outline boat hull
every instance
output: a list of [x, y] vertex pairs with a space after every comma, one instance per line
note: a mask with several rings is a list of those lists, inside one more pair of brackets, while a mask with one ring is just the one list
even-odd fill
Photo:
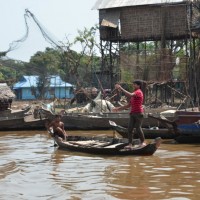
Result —
[[21, 130], [32, 130], [45, 129], [45, 120], [47, 119], [34, 119], [32, 115], [29, 115], [29, 116], [18, 118], [2, 120], [0, 120], [0, 130], [3, 131]]
[[[128, 144], [127, 140], [116, 138], [102, 138], [98, 137], [94, 138], [95, 137], [90, 138], [81, 136], [75, 136], [71, 137], [69, 136], [66, 142], [61, 141], [61, 139], [55, 137], [54, 139], [57, 144], [61, 149], [79, 152], [81, 152], [93, 154], [114, 155], [135, 155], [148, 156], [153, 155], [160, 145], [161, 141], [161, 139], [159, 138], [151, 143], [143, 147], [141, 147], [130, 149], [125, 149], [124, 147]], [[95, 141], [98, 143], [93, 143], [93, 145], [83, 145], [84, 144], [79, 142], [82, 141], [89, 141], [91, 140]], [[103, 147], [103, 142], [105, 142]], [[99, 146], [96, 145], [100, 144], [99, 145]]]
[[200, 121], [200, 112], [194, 111], [176, 111], [175, 116], [175, 121], [177, 125], [186, 124], [191, 124], [197, 122], [199, 119]]
[[12, 129], [16, 130], [18, 128], [22, 127], [24, 123], [24, 119], [23, 117], [21, 118], [12, 119], [2, 120], [0, 122], [0, 130], [14, 130]]
[[[149, 129], [147, 128], [142, 128], [144, 135], [146, 139], [154, 139], [158, 137], [161, 137], [163, 139], [175, 139], [173, 138], [177, 137], [177, 133], [176, 135], [173, 130], [169, 129], [160, 129], [156, 127], [156, 128]], [[127, 128], [120, 126], [114, 122], [112, 121], [110, 121], [110, 124], [113, 130], [114, 130], [120, 135], [124, 138], [127, 138], [128, 136], [128, 132]], [[138, 135], [135, 131], [134, 138], [138, 138]]]
[[178, 131], [179, 131], [181, 135], [196, 136], [200, 136], [200, 124], [194, 123], [192, 124], [182, 124], [178, 126]]
[[[115, 121], [119, 125], [127, 128], [128, 126], [129, 118], [129, 114], [128, 112], [124, 112], [120, 113], [108, 112], [110, 113], [89, 113], [91, 114], [85, 113], [81, 113], [83, 114], [77, 113], [66, 113], [62, 115], [62, 120], [64, 123], [66, 129], [71, 130], [75, 129], [76, 130], [104, 130], [112, 128], [110, 127], [109, 120]], [[145, 116], [143, 122], [142, 127], [151, 127], [155, 126], [160, 127], [165, 127], [165, 124], [156, 119], [150, 118], [147, 116]], [[43, 110], [44, 116], [51, 120], [54, 118], [54, 114], [50, 113], [49, 111]]]
[[199, 144], [200, 142], [200, 136], [196, 136], [192, 135], [188, 136], [189, 135], [181, 135], [177, 137], [176, 136], [175, 140], [177, 143], [184, 144]]
[[7, 120], [22, 118], [23, 118], [23, 117], [28, 115], [27, 113], [31, 110], [31, 106], [27, 106], [26, 108], [19, 110], [11, 110], [9, 109], [4, 111], [0, 111], [0, 121]]

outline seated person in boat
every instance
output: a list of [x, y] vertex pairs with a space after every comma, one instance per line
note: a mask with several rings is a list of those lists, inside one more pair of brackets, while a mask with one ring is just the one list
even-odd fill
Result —
[[64, 140], [66, 140], [67, 136], [67, 134], [65, 130], [64, 129], [64, 124], [61, 120], [61, 115], [56, 115], [54, 120], [47, 125], [47, 127], [48, 131], [51, 127], [53, 128], [54, 136], [56, 136], [60, 137]]

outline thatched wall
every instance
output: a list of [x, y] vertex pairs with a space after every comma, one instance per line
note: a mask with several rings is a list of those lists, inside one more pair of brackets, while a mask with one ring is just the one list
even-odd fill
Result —
[[[165, 39], [184, 39], [189, 36], [188, 32], [187, 23], [187, 9], [186, 4], [179, 4], [171, 5], [165, 4], [161, 5], [149, 6], [150, 5], [142, 6], [138, 6], [115, 8], [103, 10], [99, 10], [99, 15], [100, 23], [101, 25], [103, 18], [119, 26], [116, 28], [110, 27], [108, 26], [100, 26], [100, 39], [105, 40], [113, 41], [111, 40], [132, 41], [162, 40], [161, 39], [164, 35]], [[119, 37], [119, 32], [121, 34]]]
[[5, 84], [0, 84], [0, 111], [2, 111], [7, 110], [10, 106], [13, 98], [15, 98], [15, 95], [9, 87]]
[[128, 77], [130, 80], [137, 79], [142, 79], [146, 81], [167, 81], [178, 78], [180, 80], [185, 80], [186, 78], [186, 72], [187, 60], [184, 56], [180, 58], [179, 68], [180, 67], [181, 67], [181, 71], [176, 71], [174, 75], [173, 73], [173, 69], [177, 66], [176, 63], [176, 55], [175, 57], [170, 49], [163, 49], [152, 52], [146, 52], [146, 54], [142, 52], [138, 54], [137, 51], [120, 52], [120, 68], [125, 70], [126, 74], [123, 74], [123, 70], [122, 73], [122, 81], [125, 81]]
[[144, 41], [149, 39], [153, 40], [160, 39], [164, 31], [165, 39], [172, 39], [185, 38], [187, 31], [187, 19], [186, 6], [180, 5], [175, 6], [153, 7], [148, 6], [124, 8], [121, 13], [121, 39], [129, 39], [127, 40], [135, 39]]

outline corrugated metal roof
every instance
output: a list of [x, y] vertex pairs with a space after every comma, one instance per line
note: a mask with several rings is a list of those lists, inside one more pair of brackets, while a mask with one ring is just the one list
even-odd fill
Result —
[[[39, 76], [23, 76], [21, 80], [18, 83], [14, 84], [13, 89], [25, 88], [36, 87], [37, 87], [37, 83], [38, 79]], [[72, 87], [72, 84], [62, 81], [63, 80], [59, 77], [61, 76], [56, 75], [55, 76], [51, 76], [46, 78], [50, 80], [50, 87]]]
[[185, 2], [188, 0], [97, 0], [97, 1], [92, 9], [98, 9], [96, 10], [103, 9], [111, 8], [122, 7], [131, 6], [148, 5], [158, 4], [169, 3], [178, 3]]

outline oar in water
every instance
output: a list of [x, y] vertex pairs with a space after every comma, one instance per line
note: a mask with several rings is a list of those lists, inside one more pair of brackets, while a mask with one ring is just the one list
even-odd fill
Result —
[[[50, 136], [54, 138], [54, 133], [52, 128], [51, 128], [47, 130]], [[54, 139], [54, 143], [53, 147], [54, 147], [58, 146], [55, 141]]]
[[109, 120], [109, 124], [113, 127], [113, 130], [117, 131], [122, 137], [127, 138], [128, 137], [128, 133], [127, 128], [125, 128], [116, 124], [114, 121]]

